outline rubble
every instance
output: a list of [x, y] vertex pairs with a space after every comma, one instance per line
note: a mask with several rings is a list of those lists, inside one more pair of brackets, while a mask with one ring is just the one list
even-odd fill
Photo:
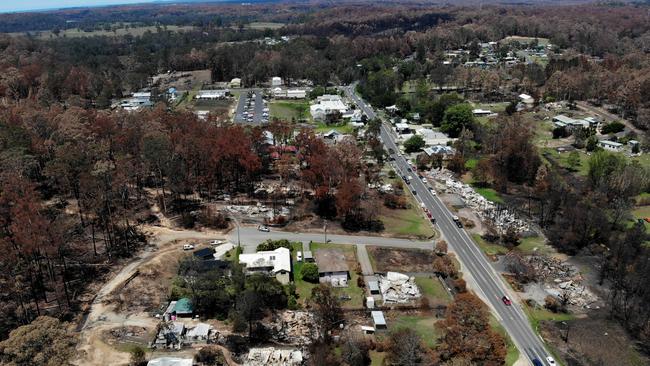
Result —
[[450, 172], [446, 171], [434, 171], [431, 172], [436, 180], [444, 182], [447, 192], [454, 193], [462, 197], [466, 204], [476, 212], [480, 219], [493, 224], [499, 234], [503, 234], [512, 229], [519, 233], [525, 232], [530, 230], [530, 226], [525, 221], [518, 219], [514, 213], [506, 209], [500, 207], [498, 208], [495, 204], [476, 192], [472, 187], [456, 180]]
[[273, 347], [265, 347], [263, 348], [251, 348], [244, 364], [244, 366], [298, 366], [303, 364], [303, 358], [302, 351], [290, 349], [277, 349]]
[[537, 275], [539, 281], [543, 283], [544, 290], [549, 294], [555, 297], [566, 304], [578, 307], [588, 308], [600, 299], [583, 284], [583, 278], [576, 267], [568, 263], [552, 257], [540, 255], [535, 255], [527, 258], [528, 263], [533, 267]]
[[299, 345], [309, 344], [314, 339], [318, 338], [320, 330], [312, 313], [304, 311], [294, 311], [288, 310], [283, 312], [276, 314], [272, 322], [268, 326], [273, 338], [278, 342], [286, 344]]
[[380, 290], [382, 294], [384, 303], [406, 303], [414, 300], [420, 297], [421, 295], [420, 291], [415, 282], [414, 278], [397, 272], [387, 272], [385, 276], [378, 276]]

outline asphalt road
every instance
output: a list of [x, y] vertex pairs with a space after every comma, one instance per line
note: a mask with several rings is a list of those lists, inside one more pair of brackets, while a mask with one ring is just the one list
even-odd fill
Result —
[[[547, 365], [546, 358], [549, 354], [546, 350], [543, 341], [533, 330], [527, 317], [518, 303], [514, 301], [511, 306], [505, 305], [502, 300], [503, 295], [509, 293], [509, 288], [504, 282], [503, 278], [497, 274], [487, 258], [464, 230], [457, 227], [452, 218], [453, 216], [438, 197], [428, 190], [428, 186], [419, 179], [416, 172], [409, 173], [407, 169], [412, 169], [409, 163], [400, 153], [399, 149], [395, 143], [392, 130], [382, 123], [381, 138], [386, 148], [395, 150], [393, 166], [399, 175], [411, 175], [413, 178], [408, 186], [411, 190], [416, 192], [415, 196], [418, 201], [424, 204], [436, 220], [436, 224], [453, 251], [456, 253], [465, 273], [470, 275], [476, 289], [485, 301], [489, 303], [495, 315], [508, 333], [522, 355], [526, 355], [531, 365], [534, 358], [541, 360], [542, 364]], [[378, 116], [373, 109], [357, 96], [352, 85], [344, 88], [347, 95], [371, 119]]]
[[[282, 231], [277, 231], [272, 228], [270, 232], [263, 232], [251, 227], [240, 227], [239, 232], [239, 238], [242, 248], [245, 253], [254, 253], [258, 244], [268, 239], [276, 240], [281, 239], [286, 239], [290, 241], [299, 241], [304, 243], [315, 242], [325, 242], [325, 237], [324, 233], [297, 233]], [[433, 243], [429, 241], [428, 242], [411, 240], [369, 236], [339, 235], [327, 234], [327, 241], [340, 244], [365, 244], [379, 246], [402, 248], [424, 249], [433, 250]], [[238, 244], [238, 235], [237, 230], [232, 230], [228, 235], [227, 239], [234, 244]]]
[[248, 95], [248, 89], [242, 89], [239, 99], [234, 118], [235, 123], [247, 124], [252, 125], [260, 125], [263, 123], [262, 120], [263, 109], [265, 108], [263, 101], [262, 89], [249, 89], [255, 93], [254, 101], [255, 99], [254, 114], [252, 122], [248, 122], [247, 118], [243, 115], [246, 104], [246, 100]]

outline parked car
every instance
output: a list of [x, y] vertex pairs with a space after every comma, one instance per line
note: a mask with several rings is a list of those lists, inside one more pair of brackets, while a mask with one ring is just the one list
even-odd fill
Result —
[[297, 251], [296, 256], [296, 258], [298, 262], [302, 261], [302, 253], [301, 251]]
[[412, 194], [415, 195], [417, 195], [417, 191], [413, 190], [412, 189]]
[[427, 183], [427, 181], [426, 177], [422, 177], [422, 181], [423, 183]]
[[192, 244], [184, 244], [183, 246], [183, 250], [191, 250], [195, 249], [195, 246]]
[[504, 295], [502, 298], [503, 303], [508, 306], [512, 305], [512, 302], [507, 295]]
[[542, 362], [539, 359], [535, 358], [534, 360], [533, 358], [533, 362], [532, 360], [534, 366], [544, 366]]
[[431, 213], [429, 212], [425, 213], [427, 214], [427, 217], [431, 219], [432, 217]]
[[221, 240], [215, 240], [217, 239], [210, 241], [210, 245], [217, 246], [225, 243], [225, 241]]
[[259, 231], [268, 232], [270, 232], [270, 229], [265, 225], [259, 225], [258, 228]]
[[549, 356], [545, 358], [547, 359], [546, 360], [549, 365], [550, 366], [556, 366], [556, 362], [553, 357]]

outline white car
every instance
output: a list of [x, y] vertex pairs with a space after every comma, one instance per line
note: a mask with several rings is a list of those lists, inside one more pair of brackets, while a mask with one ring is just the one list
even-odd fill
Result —
[[222, 240], [212, 240], [211, 242], [210, 240], [210, 245], [216, 246], [226, 243]]
[[192, 250], [196, 247], [192, 244], [184, 244], [183, 246], [183, 250]]
[[422, 181], [423, 183], [427, 183], [427, 179], [424, 177], [423, 176]]
[[557, 365], [556, 362], [553, 357], [550, 356], [546, 357], [546, 359], [547, 363], [551, 366], [555, 366]]
[[270, 232], [270, 230], [267, 226], [263, 225], [259, 225], [258, 228], [259, 231], [268, 232]]
[[302, 253], [301, 251], [297, 251], [296, 256], [297, 261], [300, 262], [302, 261]]

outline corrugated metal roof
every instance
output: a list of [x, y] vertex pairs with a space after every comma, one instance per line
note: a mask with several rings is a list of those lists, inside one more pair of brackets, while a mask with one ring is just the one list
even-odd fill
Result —
[[375, 325], [386, 325], [386, 322], [382, 311], [372, 311], [371, 314], [372, 317]]

